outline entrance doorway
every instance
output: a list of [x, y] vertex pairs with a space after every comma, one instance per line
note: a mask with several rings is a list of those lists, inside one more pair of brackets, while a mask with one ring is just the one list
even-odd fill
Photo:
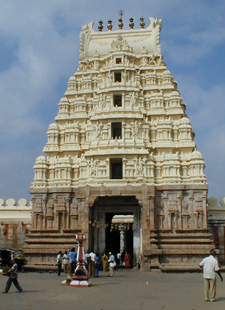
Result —
[[127, 251], [131, 256], [131, 263], [136, 264], [136, 257], [142, 252], [141, 231], [141, 225], [140, 220], [141, 212], [141, 208], [137, 200], [134, 196], [114, 196], [112, 197], [98, 197], [90, 210], [89, 221], [89, 250], [93, 250], [100, 255], [102, 254], [111, 252], [115, 255]]
[[[105, 245], [106, 252], [121, 253], [125, 251], [126, 251], [132, 255], [133, 251], [133, 227], [134, 227], [133, 223], [125, 223], [124, 218], [128, 215], [132, 215], [130, 214], [107, 213], [105, 214], [106, 224], [105, 237], [105, 241], [106, 247]], [[113, 221], [113, 220], [116, 216], [121, 215], [121, 220]]]

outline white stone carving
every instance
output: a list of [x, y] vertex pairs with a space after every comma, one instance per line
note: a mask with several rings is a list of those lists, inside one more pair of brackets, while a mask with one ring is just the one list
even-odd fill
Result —
[[[62, 187], [77, 186], [81, 184], [94, 183], [99, 185], [115, 182], [111, 179], [110, 160], [117, 158], [122, 160], [123, 179], [134, 183], [141, 178], [148, 184], [206, 184], [203, 159], [194, 142], [194, 134], [190, 121], [185, 113], [185, 107], [175, 81], [162, 59], [160, 39], [161, 20], [150, 18], [150, 25], [144, 29], [123, 30], [97, 33], [93, 28], [93, 23], [85, 24], [82, 28], [80, 36], [80, 51], [79, 70], [68, 80], [68, 87], [63, 98], [59, 101], [59, 110], [54, 123], [50, 124], [47, 133], [48, 141], [43, 150], [47, 156], [39, 156], [34, 166], [35, 176], [32, 187]], [[112, 123], [118, 123], [117, 133], [113, 137], [112, 128]], [[121, 81], [115, 81], [115, 73], [121, 74]]]

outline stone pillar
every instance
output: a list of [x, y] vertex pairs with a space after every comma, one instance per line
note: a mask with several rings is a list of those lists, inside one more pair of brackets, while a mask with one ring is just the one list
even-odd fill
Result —
[[101, 253], [105, 252], [105, 212], [104, 214], [100, 214], [99, 217], [100, 221], [102, 224], [99, 229], [99, 253]]
[[177, 204], [178, 211], [177, 226], [178, 229], [182, 229], [182, 209], [181, 211], [182, 207], [182, 193], [179, 193], [177, 196], [178, 206]]
[[190, 222], [190, 229], [193, 229], [195, 226], [194, 208], [193, 203], [194, 205], [194, 202], [193, 191], [190, 191], [189, 196], [189, 206]]
[[125, 242], [124, 236], [125, 232], [124, 231], [124, 227], [125, 226], [121, 225], [120, 234], [120, 254], [122, 254], [122, 253], [125, 249], [125, 243], [124, 240]]
[[66, 223], [65, 228], [68, 229], [69, 229], [70, 225], [70, 199], [68, 196], [66, 199], [66, 211], [65, 215], [66, 219]]
[[[148, 198], [149, 209], [150, 225], [150, 230], [154, 230], [156, 229], [156, 225], [155, 210], [155, 195], [150, 195], [152, 196], [148, 196], [147, 200]], [[147, 212], [147, 217], [148, 215], [148, 210]]]
[[47, 198], [46, 196], [43, 200], [43, 221], [42, 226], [43, 224], [42, 228], [45, 229], [47, 228], [47, 224], [46, 220], [47, 221], [46, 217], [47, 213]]
[[208, 228], [207, 217], [207, 193], [203, 192], [203, 197], [202, 195], [203, 201], [202, 200], [203, 205], [203, 229], [207, 229]]

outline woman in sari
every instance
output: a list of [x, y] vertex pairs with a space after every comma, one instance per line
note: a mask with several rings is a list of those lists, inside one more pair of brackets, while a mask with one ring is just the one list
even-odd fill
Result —
[[102, 261], [103, 271], [107, 271], [108, 269], [108, 256], [104, 253], [102, 257]]

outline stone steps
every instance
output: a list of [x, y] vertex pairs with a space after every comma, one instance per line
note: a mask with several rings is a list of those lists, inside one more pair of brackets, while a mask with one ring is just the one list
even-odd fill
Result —
[[46, 264], [36, 263], [38, 264], [30, 264], [24, 265], [24, 271], [42, 272], [57, 272], [58, 268], [57, 265], [52, 264], [48, 264], [44, 263]]
[[62, 237], [63, 238], [74, 238], [75, 240], [76, 234], [76, 233], [72, 232], [74, 233], [48, 233], [44, 232], [42, 233], [38, 232], [40, 233], [29, 233], [29, 238], [47, 238], [49, 237], [54, 238], [58, 238]]
[[199, 264], [194, 264], [196, 265], [187, 265], [189, 266], [183, 265], [169, 265], [171, 266], [165, 265], [160, 265], [159, 268], [161, 272], [202, 272], [202, 271], [198, 265]]
[[77, 243], [75, 239], [76, 238], [71, 238], [70, 240], [61, 238], [60, 239], [46, 238], [44, 239], [28, 239], [26, 240], [26, 244], [71, 244], [71, 243], [75, 244]]
[[167, 238], [172, 239], [179, 238], [191, 238], [195, 239], [196, 237], [199, 238], [210, 238], [211, 236], [211, 234], [207, 232], [206, 233], [192, 232], [192, 231], [188, 233], [187, 232], [183, 233], [180, 232], [176, 233], [168, 233], [160, 232], [156, 234], [157, 233], [151, 233], [150, 236], [155, 237]]
[[187, 245], [194, 244], [212, 244], [212, 241], [208, 239], [177, 239], [163, 239], [159, 238], [159, 239], [153, 242], [150, 243], [152, 243], [161, 244], [159, 245], [168, 244], [189, 244]]
[[[43, 231], [45, 232], [36, 231], [36, 232], [33, 231], [28, 234], [23, 250], [26, 256], [28, 264], [25, 270], [34, 270], [38, 269], [42, 270], [44, 268], [30, 267], [36, 264], [40, 265], [54, 266], [55, 265], [57, 253], [60, 251], [64, 252], [66, 249], [68, 253], [72, 247], [76, 247], [77, 243], [76, 238], [76, 234], [73, 232], [63, 233], [59, 232], [55, 233]], [[49, 270], [47, 267], [44, 269]]]

